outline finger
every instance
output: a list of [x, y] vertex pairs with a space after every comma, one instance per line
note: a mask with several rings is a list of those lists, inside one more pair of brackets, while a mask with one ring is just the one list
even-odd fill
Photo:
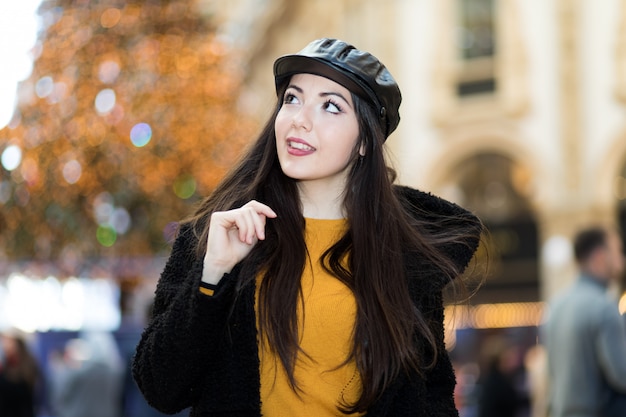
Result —
[[249, 208], [252, 214], [251, 217], [254, 223], [255, 233], [254, 237], [260, 240], [265, 240], [265, 231], [266, 221], [267, 217], [274, 218], [278, 215], [268, 206], [255, 200], [251, 200], [250, 202], [246, 204], [243, 208]]
[[255, 200], [251, 200], [251, 201], [247, 203], [244, 207], [249, 206], [253, 208], [257, 213], [265, 215], [267, 217], [271, 218], [275, 218], [278, 216], [277, 215], [274, 210], [273, 210], [268, 206]]
[[263, 240], [265, 239], [265, 235], [266, 217], [264, 214], [254, 213], [253, 219], [256, 235], [258, 239]]
[[248, 235], [250, 228], [250, 223], [247, 217], [245, 209], [240, 209], [235, 212], [234, 219], [238, 234], [238, 237], [241, 242], [248, 243]]
[[236, 234], [241, 242], [250, 244], [255, 243], [255, 239], [265, 240], [265, 231], [266, 217], [274, 218], [278, 215], [268, 206], [255, 200], [252, 200], [238, 209], [220, 212], [214, 212], [211, 217], [211, 224], [217, 225], [226, 230], [236, 229]]
[[254, 209], [250, 207], [245, 207], [240, 210], [240, 215], [239, 219], [245, 230], [240, 229], [240, 240], [249, 244], [253, 244], [255, 240], [256, 236], [255, 217], [258, 216]]

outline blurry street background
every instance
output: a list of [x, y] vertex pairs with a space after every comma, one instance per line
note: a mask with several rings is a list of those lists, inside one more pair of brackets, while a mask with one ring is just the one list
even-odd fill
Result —
[[[489, 230], [472, 271], [489, 271], [484, 283], [468, 303], [447, 307], [447, 345], [458, 373], [457, 403], [462, 417], [474, 417], [486, 391], [495, 387], [496, 397], [511, 397], [511, 416], [545, 416], [545, 360], [539, 333], [546, 303], [576, 277], [570, 239], [580, 227], [595, 223], [617, 226], [626, 240], [626, 0], [228, 0], [47, 0], [22, 2], [25, 8], [1, 13], [0, 24], [13, 30], [0, 38], [0, 96], [10, 104], [0, 104], [0, 331], [7, 340], [22, 340], [34, 361], [34, 399], [38, 417], [64, 417], [63, 407], [88, 394], [78, 395], [71, 379], [87, 362], [97, 360], [101, 383], [108, 374], [109, 386], [95, 388], [111, 407], [109, 417], [149, 417], [128, 373], [128, 363], [150, 310], [155, 285], [169, 253], [175, 227], [216, 184], [253, 137], [275, 102], [272, 63], [278, 56], [297, 51], [314, 38], [337, 37], [373, 53], [387, 65], [402, 89], [401, 124], [386, 143], [400, 182], [445, 197], [477, 213]], [[28, 49], [28, 62], [6, 55], [8, 45]], [[626, 311], [626, 294], [623, 287], [614, 288], [623, 315]], [[10, 357], [12, 343], [0, 347], [0, 363]], [[503, 373], [511, 387], [496, 382]], [[22, 24], [23, 12], [34, 24]]]

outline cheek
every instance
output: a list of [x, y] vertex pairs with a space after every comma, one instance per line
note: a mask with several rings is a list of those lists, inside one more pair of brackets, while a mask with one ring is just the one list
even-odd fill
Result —
[[281, 136], [277, 134], [280, 132], [284, 132], [290, 125], [290, 122], [288, 117], [286, 113], [285, 112], [281, 110], [277, 115], [274, 123], [274, 127], [278, 137], [279, 136]]
[[363, 145], [359, 147], [359, 140], [358, 131], [352, 129], [344, 131], [344, 139], [342, 147], [342, 152], [350, 161], [356, 154], [360, 154], [364, 149]]
[[355, 143], [345, 143], [340, 146], [335, 146], [327, 157], [327, 162], [333, 161], [334, 166], [335, 168], [340, 167], [341, 169], [345, 169], [353, 163], [355, 159]]

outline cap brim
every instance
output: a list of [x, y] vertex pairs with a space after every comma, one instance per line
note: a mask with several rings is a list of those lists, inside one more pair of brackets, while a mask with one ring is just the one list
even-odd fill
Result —
[[300, 73], [304, 73], [322, 76], [338, 83], [361, 97], [370, 101], [376, 106], [375, 95], [369, 94], [358, 81], [358, 77], [351, 73], [335, 66], [331, 63], [325, 60], [313, 57], [309, 57], [300, 55], [287, 55], [277, 59], [274, 64], [274, 72], [276, 88], [280, 88], [283, 83], [287, 82], [292, 75]]

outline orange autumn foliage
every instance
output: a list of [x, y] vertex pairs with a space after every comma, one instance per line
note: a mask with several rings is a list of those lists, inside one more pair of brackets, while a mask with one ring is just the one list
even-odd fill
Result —
[[0, 152], [14, 144], [21, 150], [21, 164], [10, 171], [0, 167], [0, 258], [13, 259], [29, 258], [54, 260], [66, 256], [84, 257], [153, 255], [165, 249], [167, 225], [188, 215], [198, 200], [211, 191], [255, 133], [256, 126], [237, 110], [237, 97], [243, 73], [228, 60], [228, 48], [216, 35], [209, 18], [200, 14], [195, 1], [56, 0], [43, 2], [40, 12], [44, 25], [36, 48], [33, 72], [18, 88], [20, 100], [13, 121], [0, 132]]

